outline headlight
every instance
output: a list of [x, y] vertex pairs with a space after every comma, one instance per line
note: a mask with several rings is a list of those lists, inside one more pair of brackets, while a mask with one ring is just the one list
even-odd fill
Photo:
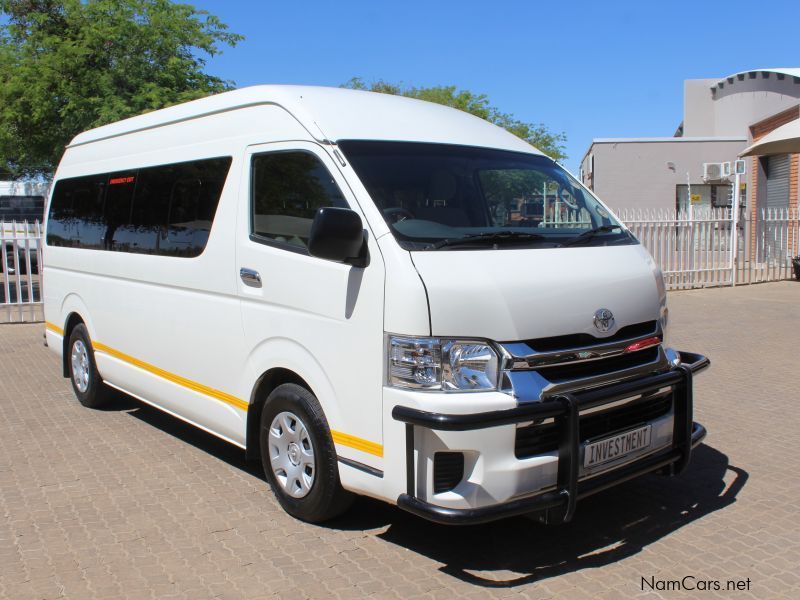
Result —
[[397, 387], [430, 390], [457, 391], [493, 390], [497, 388], [499, 368], [499, 355], [489, 343], [471, 340], [460, 340], [440, 338], [390, 336], [388, 343], [388, 384]]

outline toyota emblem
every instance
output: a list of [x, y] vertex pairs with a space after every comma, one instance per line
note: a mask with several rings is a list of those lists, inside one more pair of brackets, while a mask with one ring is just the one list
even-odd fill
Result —
[[601, 308], [594, 313], [594, 326], [601, 332], [608, 332], [614, 325], [614, 318], [613, 314], [609, 309]]

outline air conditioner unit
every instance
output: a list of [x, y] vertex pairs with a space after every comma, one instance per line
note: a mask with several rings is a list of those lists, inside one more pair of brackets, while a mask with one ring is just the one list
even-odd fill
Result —
[[707, 182], [710, 181], [716, 181], [720, 180], [724, 178], [723, 163], [703, 163], [703, 180]]

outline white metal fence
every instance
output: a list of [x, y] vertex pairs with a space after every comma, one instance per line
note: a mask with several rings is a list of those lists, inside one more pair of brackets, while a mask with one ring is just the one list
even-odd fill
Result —
[[742, 211], [738, 216], [730, 209], [718, 209], [676, 213], [640, 210], [621, 210], [618, 215], [651, 254], [664, 273], [667, 289], [684, 289], [744, 284], [791, 279], [793, 275], [792, 258], [800, 254], [800, 237], [798, 211], [786, 209], [765, 209], [758, 212], [756, 222], [749, 222], [747, 214]]
[[41, 251], [42, 229], [39, 222], [10, 222], [0, 221], [0, 322], [26, 322], [43, 320], [42, 299], [42, 286], [40, 268], [42, 261]]

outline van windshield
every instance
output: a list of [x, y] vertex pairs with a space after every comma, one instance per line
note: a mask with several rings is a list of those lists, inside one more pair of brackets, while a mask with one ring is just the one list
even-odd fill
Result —
[[409, 250], [447, 250], [485, 248], [553, 247], [630, 244], [637, 242], [584, 187], [551, 159], [544, 156], [483, 148], [438, 144], [372, 141], [341, 141], [340, 146], [402, 247]]

